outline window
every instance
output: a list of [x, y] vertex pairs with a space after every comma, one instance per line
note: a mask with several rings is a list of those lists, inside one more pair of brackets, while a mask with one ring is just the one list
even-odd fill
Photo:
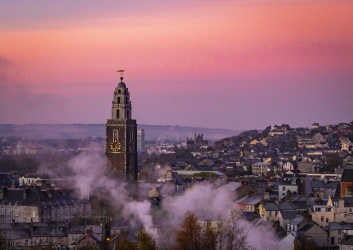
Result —
[[275, 212], [275, 216], [277, 216], [277, 212]]
[[117, 111], [117, 120], [119, 117], [119, 108]]
[[18, 209], [16, 209], [15, 212], [15, 216], [18, 216]]
[[346, 196], [352, 196], [352, 192], [347, 188], [346, 189]]
[[75, 235], [72, 235], [72, 239], [74, 240], [75, 239]]
[[35, 215], [35, 211], [32, 212], [32, 216], [34, 219]]
[[126, 105], [128, 102], [128, 98], [126, 96]]
[[120, 103], [120, 97], [117, 98], [117, 103]]
[[315, 212], [320, 212], [321, 210], [321, 209], [316, 207], [315, 210]]
[[133, 131], [130, 131], [130, 139], [133, 140]]
[[126, 118], [129, 119], [129, 110], [127, 110], [126, 113]]
[[26, 212], [26, 205], [24, 208], [24, 212]]
[[350, 207], [349, 212], [352, 213], [352, 208], [351, 209]]
[[326, 218], [326, 223], [330, 222], [329, 221], [329, 218]]
[[121, 93], [121, 90], [119, 88], [118, 93]]
[[272, 212], [270, 210], [269, 215], [270, 216], [272, 216]]
[[341, 238], [338, 238], [338, 243], [342, 242], [341, 241]]
[[323, 222], [324, 221], [324, 217], [322, 215], [321, 217], [321, 221]]
[[113, 135], [113, 140], [118, 140], [118, 131], [116, 130], [114, 130]]
[[11, 210], [8, 210], [8, 216], [11, 216]]
[[328, 212], [331, 212], [331, 208], [326, 208], [327, 213]]
[[342, 234], [342, 230], [338, 230], [338, 234]]
[[283, 187], [282, 190], [285, 191], [285, 187]]

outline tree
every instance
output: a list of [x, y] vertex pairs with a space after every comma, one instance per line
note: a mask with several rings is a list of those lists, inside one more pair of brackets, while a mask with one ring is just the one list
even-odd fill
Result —
[[328, 158], [327, 162], [328, 170], [332, 171], [340, 165], [340, 160], [338, 154], [333, 154]]
[[135, 245], [131, 242], [125, 237], [118, 239], [115, 249], [118, 250], [136, 250], [136, 249]]
[[201, 244], [202, 228], [200, 224], [198, 222], [198, 218], [194, 212], [188, 211], [185, 216], [185, 218], [182, 224], [180, 224], [180, 230], [175, 231], [176, 237], [177, 249], [180, 250], [195, 250], [202, 249]]
[[305, 235], [301, 233], [298, 233], [294, 241], [294, 250], [305, 250], [306, 246], [306, 245], [308, 241]]
[[308, 240], [305, 246], [305, 250], [318, 250], [318, 248], [319, 248], [317, 243], [312, 239], [311, 239], [309, 240]]
[[152, 235], [148, 233], [144, 230], [143, 229], [139, 237], [138, 238], [138, 242], [141, 250], [155, 250], [157, 249], [156, 242]]
[[213, 250], [248, 250], [253, 249], [247, 242], [247, 229], [240, 211], [236, 210], [232, 210], [229, 219], [224, 219], [219, 215], [217, 219], [217, 227], [211, 228], [209, 223], [204, 230], [198, 222], [198, 218], [195, 213], [188, 211], [185, 216], [183, 224], [180, 224], [180, 230], [176, 231], [176, 241], [177, 245], [176, 249], [185, 250], [196, 250], [200, 249]]

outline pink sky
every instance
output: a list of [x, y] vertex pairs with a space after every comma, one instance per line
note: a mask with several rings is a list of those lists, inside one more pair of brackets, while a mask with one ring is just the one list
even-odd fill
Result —
[[104, 123], [109, 118], [113, 91], [119, 80], [118, 69], [125, 69], [124, 81], [130, 90], [133, 108], [133, 117], [140, 124], [172, 125], [238, 129], [263, 128], [271, 124], [288, 123], [293, 126], [310, 126], [314, 121], [324, 125], [352, 121], [353, 93], [353, 5], [350, 1], [308, 1], [294, 0], [285, 2], [272, 0], [226, 1], [168, 1], [164, 2], [135, 0], [121, 5], [112, 1], [73, 3], [69, 1], [17, 1], [1, 2], [0, 14], [0, 123]]

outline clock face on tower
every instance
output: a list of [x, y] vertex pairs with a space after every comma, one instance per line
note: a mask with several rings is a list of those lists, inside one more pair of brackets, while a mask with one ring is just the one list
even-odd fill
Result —
[[111, 150], [114, 152], [120, 151], [121, 148], [121, 144], [118, 140], [114, 140], [111, 144]]

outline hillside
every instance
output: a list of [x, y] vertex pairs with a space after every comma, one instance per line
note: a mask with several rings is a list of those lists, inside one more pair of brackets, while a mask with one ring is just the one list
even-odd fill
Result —
[[[22, 125], [2, 124], [0, 127], [0, 136], [16, 136], [28, 138], [59, 139], [64, 139], [71, 138], [75, 139], [91, 137], [93, 138], [98, 137], [105, 138], [105, 124], [30, 124]], [[204, 133], [204, 139], [215, 140], [236, 135], [243, 131], [223, 129], [215, 129], [196, 127], [166, 126], [152, 125], [138, 125], [138, 129], [145, 129], [145, 140], [151, 140], [155, 138], [179, 140], [185, 140], [187, 136], [192, 139], [195, 133]]]

